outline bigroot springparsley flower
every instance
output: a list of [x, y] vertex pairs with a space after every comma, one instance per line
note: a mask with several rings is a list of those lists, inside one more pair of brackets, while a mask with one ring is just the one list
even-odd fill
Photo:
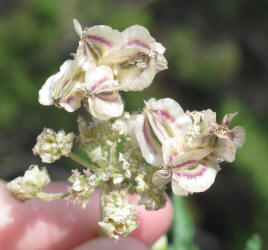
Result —
[[245, 138], [245, 133], [243, 128], [239, 126], [231, 130], [227, 127], [235, 114], [226, 115], [221, 125], [216, 122], [216, 114], [210, 110], [199, 112], [184, 112], [178, 103], [171, 99], [167, 98], [158, 100], [152, 99], [145, 103], [144, 112], [135, 119], [135, 129], [136, 137], [141, 149], [144, 158], [151, 164], [157, 166], [163, 165], [170, 167], [165, 171], [161, 170], [163, 178], [167, 178], [169, 171], [172, 176], [172, 187], [175, 194], [180, 195], [186, 195], [189, 193], [206, 191], [213, 183], [217, 173], [220, 169], [218, 163], [222, 160], [230, 162], [234, 161], [236, 149], [243, 145]]
[[73, 112], [81, 106], [81, 101], [87, 99], [86, 104], [91, 114], [98, 119], [105, 120], [115, 117], [119, 117], [123, 111], [123, 103], [118, 92], [120, 90], [127, 91], [134, 90], [132, 91], [142, 90], [150, 85], [156, 73], [167, 68], [167, 62], [164, 56], [165, 48], [152, 37], [147, 29], [139, 25], [132, 26], [121, 32], [108, 26], [99, 25], [83, 29], [77, 20], [74, 20], [74, 27], [81, 39], [77, 51], [73, 60], [67, 60], [61, 67], [59, 72], [53, 76], [49, 77], [39, 92], [39, 102], [44, 105], [50, 105], [54, 104], [63, 108], [69, 112]]
[[167, 68], [167, 62], [164, 56], [165, 48], [153, 38], [145, 27], [138, 25], [134, 25], [121, 32], [110, 27], [109, 26], [99, 25], [88, 28], [82, 29], [79, 23], [76, 20], [74, 21], [77, 32], [81, 38], [80, 47], [77, 49], [80, 51], [81, 61], [85, 61], [89, 60], [93, 62], [97, 65], [105, 65], [111, 67], [117, 80], [120, 84], [120, 90], [128, 91], [131, 90], [135, 91], [142, 90], [150, 85], [152, 82], [156, 73]]

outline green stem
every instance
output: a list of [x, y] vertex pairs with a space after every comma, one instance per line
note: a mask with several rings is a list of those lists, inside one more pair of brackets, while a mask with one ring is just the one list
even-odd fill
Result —
[[90, 163], [79, 156], [71, 152], [68, 155], [70, 158], [83, 166], [95, 172], [96, 173], [101, 173], [100, 169], [95, 166], [91, 164]]
[[49, 201], [65, 198], [71, 194], [69, 192], [61, 193], [51, 193], [39, 192], [36, 194], [36, 198], [44, 200]]
[[[104, 196], [109, 193], [108, 187], [106, 183], [104, 183], [101, 185], [100, 192], [100, 202], [99, 204], [100, 206], [99, 221], [102, 221], [103, 219], [103, 212], [104, 200]], [[98, 233], [99, 231], [99, 236], [106, 236], [107, 238], [107, 235], [101, 227], [99, 227]]]

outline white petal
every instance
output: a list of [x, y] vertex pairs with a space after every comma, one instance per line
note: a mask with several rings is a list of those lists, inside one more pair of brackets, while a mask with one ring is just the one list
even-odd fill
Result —
[[135, 59], [140, 53], [140, 49], [138, 48], [128, 48], [124, 49], [117, 49], [113, 50], [108, 53], [102, 58], [99, 60], [99, 64], [103, 64], [107, 65], [112, 64], [128, 64], [128, 62]]
[[179, 154], [175, 157], [173, 157], [172, 161], [169, 165], [174, 169], [182, 169], [186, 168], [191, 167], [196, 164], [197, 164], [203, 159], [209, 155], [213, 150], [212, 148], [201, 148], [197, 149], [194, 149], [189, 151], [185, 151], [182, 155]]
[[121, 46], [122, 40], [122, 34], [117, 30], [111, 28], [111, 27], [103, 25], [98, 25], [90, 28], [86, 28], [83, 33], [82, 36], [83, 36], [83, 40], [86, 42], [90, 49], [90, 51], [93, 57], [97, 60], [98, 60], [103, 57], [112, 50], [117, 48]]
[[156, 61], [148, 57], [146, 57], [144, 63], [143, 61], [141, 66], [133, 65], [127, 65], [126, 67], [122, 67], [119, 69], [118, 76], [118, 80], [121, 86], [121, 90], [128, 91], [139, 91], [144, 89], [148, 87], [152, 82], [156, 73]]
[[94, 117], [99, 118], [97, 119], [105, 120], [109, 119], [113, 117], [118, 117], [122, 115], [124, 107], [124, 105], [120, 96], [118, 92], [112, 92], [108, 93], [105, 93], [99, 94], [88, 99], [88, 102], [90, 111]]
[[172, 177], [172, 179], [171, 184], [173, 193], [178, 196], [188, 196], [189, 192], [184, 189], [181, 188], [179, 181], [179, 177], [177, 175], [173, 174]]
[[[158, 117], [159, 120], [165, 121], [170, 128], [172, 128], [173, 136], [182, 134], [188, 127], [192, 125], [192, 121], [191, 120], [184, 112], [180, 105], [175, 101], [173, 99], [167, 98], [156, 100], [152, 98], [147, 103], [146, 101], [146, 105], [145, 109], [149, 112], [154, 112], [154, 115]], [[155, 132], [157, 134], [155, 126], [154, 126], [152, 122], [151, 125]]]
[[212, 109], [209, 109], [202, 111], [202, 116], [203, 114], [202, 121], [202, 125], [204, 129], [207, 129], [213, 125], [217, 124], [216, 119], [216, 113], [211, 110]]
[[236, 148], [234, 142], [228, 137], [224, 138], [218, 138], [217, 141], [214, 152], [213, 153], [214, 156], [224, 160], [228, 162], [232, 162], [235, 160], [235, 156]]
[[164, 163], [164, 165], [172, 166], [171, 165], [176, 157], [183, 155], [185, 152], [184, 137], [185, 136], [181, 135], [167, 140], [162, 144], [163, 157]]
[[96, 67], [94, 71], [87, 71], [85, 79], [86, 81], [86, 87], [88, 92], [92, 94], [94, 93], [109, 92], [115, 90], [119, 85], [114, 79], [113, 72], [111, 68], [103, 65], [102, 66]]
[[205, 191], [214, 183], [216, 175], [220, 168], [216, 162], [217, 161], [211, 161], [205, 160], [207, 161], [202, 161], [202, 163], [198, 164], [193, 168], [185, 169], [173, 173], [172, 188], [173, 186], [174, 184], [176, 188], [173, 188], [176, 192], [180, 187], [185, 193], [187, 192], [192, 193]]
[[157, 137], [162, 144], [169, 139], [174, 136], [174, 132], [173, 132], [172, 128], [166, 120], [156, 114], [156, 113], [149, 110], [145, 110], [144, 112], [147, 117], [154, 132]]
[[132, 48], [130, 47], [139, 48], [147, 53], [149, 51], [153, 48], [150, 46], [154, 45], [155, 41], [155, 39], [151, 37], [150, 33], [149, 32], [145, 27], [138, 25], [134, 25], [129, 27], [122, 32], [124, 42], [123, 43], [122, 48]]
[[157, 53], [161, 55], [165, 53], [166, 48], [160, 43], [159, 42], [155, 42], [154, 44], [154, 48], [153, 48]]
[[54, 104], [53, 95], [53, 90], [56, 83], [60, 78], [63, 75], [61, 74], [63, 73], [59, 72], [54, 75], [50, 76], [46, 81], [45, 83], [39, 91], [39, 100], [40, 104], [45, 105], [52, 105]]
[[73, 23], [74, 27], [75, 30], [78, 35], [81, 36], [82, 34], [83, 29], [82, 29], [81, 25], [77, 19], [73, 19]]
[[81, 105], [81, 100], [84, 98], [80, 94], [76, 92], [71, 92], [69, 96], [65, 96], [65, 97], [60, 99], [59, 104], [62, 107], [67, 111], [70, 112], [72, 112], [78, 109]]
[[144, 158], [148, 163], [153, 165], [155, 166], [159, 166], [163, 164], [163, 159], [161, 145], [157, 138], [156, 137], [151, 127], [149, 122], [144, 115], [138, 115], [135, 121], [135, 127], [136, 137], [141, 149], [142, 154]]
[[59, 72], [51, 76], [47, 79], [45, 83], [42, 87], [39, 92], [39, 100], [40, 104], [45, 105], [50, 105], [54, 104], [55, 99], [57, 99], [61, 96], [57, 92], [61, 91], [63, 87], [65, 82], [64, 75], [68, 73], [68, 71], [70, 71], [73, 64], [73, 60], [66, 60], [62, 65]]
[[157, 68], [157, 72], [155, 73], [157, 73], [168, 68], [168, 63], [166, 59], [163, 55], [159, 54], [160, 55], [156, 55]]
[[246, 136], [245, 130], [244, 128], [240, 126], [237, 126], [231, 130], [228, 134], [229, 137], [233, 142], [236, 148], [237, 149], [241, 148], [245, 142]]
[[91, 71], [95, 70], [96, 66], [96, 62], [95, 59], [90, 52], [89, 48], [85, 41], [81, 40], [80, 42], [79, 40], [79, 45], [75, 56], [75, 60], [78, 66], [82, 68], [83, 70], [87, 71], [91, 70]]

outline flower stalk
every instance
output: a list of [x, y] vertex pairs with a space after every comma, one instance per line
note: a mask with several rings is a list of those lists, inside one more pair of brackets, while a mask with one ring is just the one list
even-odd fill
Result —
[[66, 198], [70, 196], [70, 193], [69, 192], [59, 193], [51, 193], [39, 192], [36, 194], [36, 198], [47, 201], [52, 201], [54, 200]]
[[100, 169], [82, 158], [83, 157], [78, 156], [78, 155], [71, 152], [68, 154], [68, 158], [69, 157], [74, 161], [87, 168], [98, 174], [102, 174], [101, 169]]

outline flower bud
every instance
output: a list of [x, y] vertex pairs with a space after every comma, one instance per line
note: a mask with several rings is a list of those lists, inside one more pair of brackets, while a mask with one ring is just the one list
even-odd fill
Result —
[[64, 130], [61, 130], [57, 133], [51, 129], [49, 128], [44, 128], [42, 132], [37, 138], [37, 142], [33, 149], [33, 153], [36, 155], [38, 154], [41, 158], [43, 163], [52, 163], [59, 159], [62, 155], [66, 156], [70, 153], [75, 135], [72, 133], [65, 134]]
[[50, 179], [47, 172], [45, 168], [39, 169], [37, 165], [33, 165], [29, 167], [29, 168], [25, 173], [23, 177], [18, 177], [12, 181], [7, 184], [7, 187], [9, 194], [15, 198], [20, 201], [24, 201], [35, 197], [37, 193], [41, 191], [43, 187], [47, 185], [50, 181]]

